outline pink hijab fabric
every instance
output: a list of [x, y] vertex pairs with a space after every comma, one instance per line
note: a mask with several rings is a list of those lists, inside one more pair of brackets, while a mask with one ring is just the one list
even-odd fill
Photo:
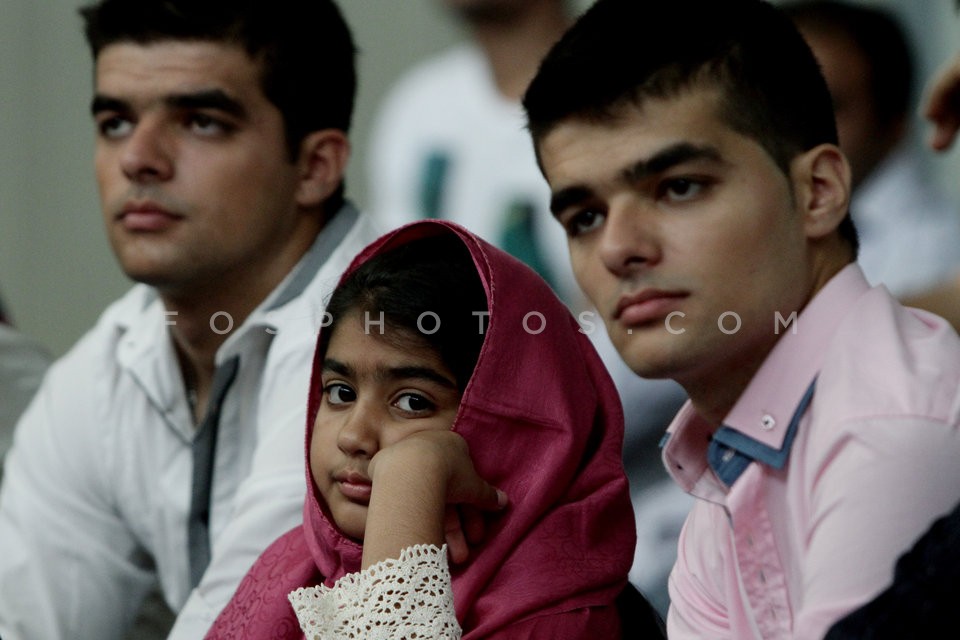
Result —
[[[473, 375], [463, 395], [453, 429], [466, 440], [479, 475], [508, 494], [511, 503], [504, 512], [489, 517], [485, 541], [472, 548], [468, 562], [451, 566], [455, 610], [465, 638], [549, 638], [553, 640], [618, 637], [619, 617], [613, 602], [626, 583], [636, 538], [628, 487], [622, 464], [623, 415], [617, 391], [586, 335], [546, 283], [527, 266], [453, 223], [429, 220], [410, 224], [378, 239], [355, 258], [348, 273], [375, 255], [418, 238], [440, 234], [455, 234], [469, 249], [488, 297], [489, 315], [485, 340]], [[299, 639], [304, 637], [286, 595], [299, 587], [333, 584], [339, 578], [360, 569], [362, 546], [340, 533], [330, 518], [308, 470], [303, 524], [281, 537], [259, 557], [208, 634], [207, 639]], [[307, 463], [314, 420], [321, 400], [320, 363], [315, 359], [308, 407], [306, 437]]]

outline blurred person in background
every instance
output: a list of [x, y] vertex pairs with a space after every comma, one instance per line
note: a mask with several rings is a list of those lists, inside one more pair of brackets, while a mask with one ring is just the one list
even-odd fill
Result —
[[[952, 148], [960, 125], [960, 53], [956, 53], [954, 57], [943, 64], [929, 84], [923, 108], [923, 114], [930, 122], [932, 126], [928, 139], [929, 147], [938, 152], [945, 152]], [[928, 290], [908, 297], [905, 301], [911, 305], [930, 310], [948, 319], [960, 331], [960, 271], [944, 279]]]
[[853, 190], [851, 212], [860, 236], [859, 262], [871, 284], [883, 283], [898, 298], [925, 290], [960, 268], [960, 207], [925, 174], [921, 153], [911, 145], [911, 125], [914, 112], [914, 49], [899, 18], [885, 9], [839, 0], [801, 0], [781, 5], [795, 22], [819, 62], [833, 100], [840, 145], [851, 166]]
[[2, 481], [3, 463], [6, 452], [12, 444], [13, 432], [17, 421], [36, 391], [52, 358], [46, 349], [13, 327], [1, 301], [0, 304], [0, 481]]

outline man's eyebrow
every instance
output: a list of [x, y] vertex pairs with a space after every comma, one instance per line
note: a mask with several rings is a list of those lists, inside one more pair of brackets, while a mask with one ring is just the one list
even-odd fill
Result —
[[[243, 120], [247, 115], [247, 110], [243, 104], [220, 89], [211, 89], [194, 92], [173, 94], [163, 97], [162, 102], [170, 108], [183, 110], [202, 109], [213, 109]], [[127, 101], [101, 94], [96, 94], [93, 99], [91, 105], [91, 112], [94, 116], [101, 112], [108, 111], [124, 112], [130, 110], [130, 106]]]
[[[680, 142], [662, 149], [649, 158], [638, 160], [621, 172], [621, 178], [630, 185], [644, 178], [667, 170], [674, 166], [690, 161], [699, 160], [723, 161], [720, 152], [713, 146], [696, 145], [688, 142]], [[552, 194], [549, 207], [553, 215], [557, 218], [565, 209], [593, 197], [593, 192], [590, 188], [580, 185], [574, 185], [560, 190]]]
[[217, 110], [238, 118], [246, 118], [247, 111], [243, 104], [220, 89], [211, 89], [191, 93], [173, 94], [164, 98], [164, 102], [171, 107], [181, 109], [210, 109]]
[[106, 111], [123, 112], [129, 110], [129, 105], [125, 101], [100, 94], [96, 94], [92, 100], [90, 110], [92, 115], [96, 116], [99, 113]]
[[662, 149], [646, 160], [639, 160], [622, 172], [622, 178], [629, 183], [633, 183], [655, 174], [663, 172], [679, 164], [696, 160], [702, 160], [721, 161], [721, 154], [715, 147], [711, 146], [696, 145], [688, 142], [680, 142]]
[[550, 210], [554, 217], [558, 217], [563, 211], [577, 203], [584, 201], [590, 198], [593, 193], [589, 188], [581, 186], [574, 186], [562, 189], [551, 195], [549, 206]]

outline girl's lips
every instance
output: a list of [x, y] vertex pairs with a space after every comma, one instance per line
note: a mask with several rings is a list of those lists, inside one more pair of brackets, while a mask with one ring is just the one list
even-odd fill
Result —
[[365, 475], [355, 470], [343, 470], [333, 475], [333, 479], [341, 492], [348, 500], [365, 504], [369, 502], [372, 490], [372, 484], [370, 479]]
[[345, 480], [336, 480], [340, 491], [347, 499], [355, 502], [368, 503], [370, 499], [372, 491], [372, 485], [368, 482]]

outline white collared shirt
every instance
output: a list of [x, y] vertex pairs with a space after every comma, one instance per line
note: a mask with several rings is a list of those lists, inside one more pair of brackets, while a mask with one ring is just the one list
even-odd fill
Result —
[[[199, 586], [191, 592], [187, 544], [187, 519], [191, 497], [194, 428], [167, 323], [175, 322], [151, 288], [139, 284], [106, 310], [94, 328], [54, 366], [19, 425], [0, 495], [0, 635], [7, 639], [121, 638], [155, 579], [159, 579], [167, 604], [180, 614], [171, 638], [201, 638], [258, 555], [276, 538], [301, 521], [305, 481], [303, 445], [306, 401], [315, 341], [325, 303], [351, 258], [377, 236], [366, 217], [347, 206], [333, 218], [295, 269], [223, 344], [216, 356], [217, 365], [238, 354], [241, 366], [222, 408], [213, 480], [210, 521], [212, 560]], [[224, 315], [212, 320], [222, 330], [230, 319]]]

